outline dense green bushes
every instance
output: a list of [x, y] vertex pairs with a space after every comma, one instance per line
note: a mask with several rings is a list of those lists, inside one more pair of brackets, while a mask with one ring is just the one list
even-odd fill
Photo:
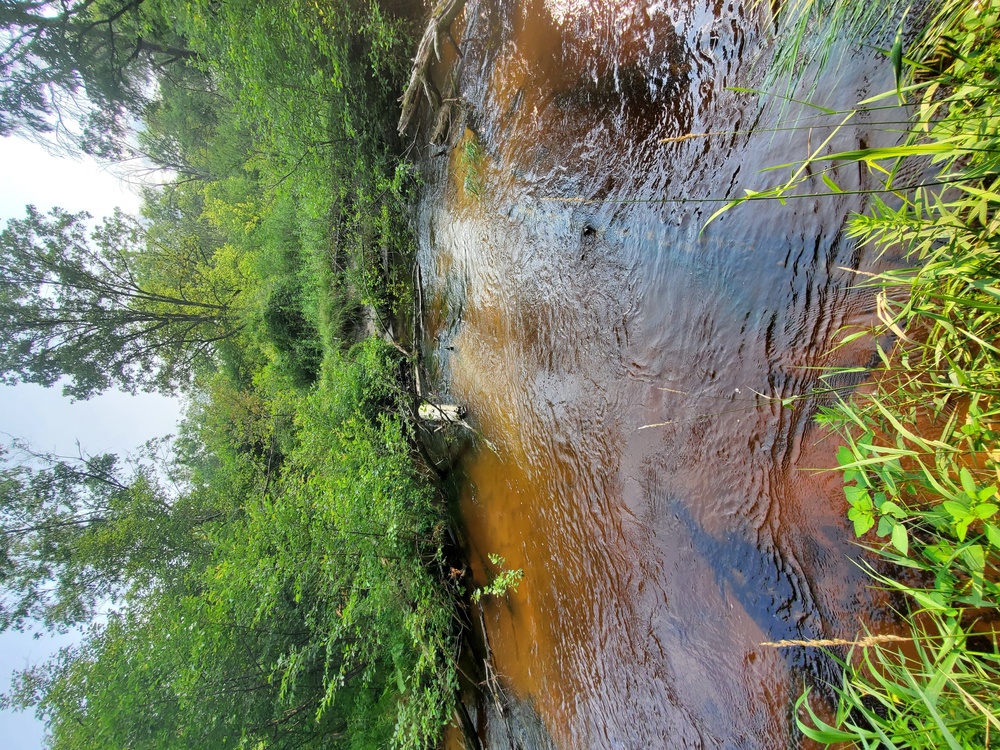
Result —
[[[126, 577], [99, 593], [111, 596], [108, 621], [92, 624], [85, 612], [61, 624], [82, 623], [89, 628], [81, 644], [23, 675], [6, 703], [38, 710], [48, 723], [52, 748], [125, 747], [164, 748], [424, 748], [434, 744], [451, 715], [456, 685], [454, 602], [441, 574], [446, 517], [433, 487], [414, 462], [405, 366], [398, 349], [379, 339], [357, 340], [365, 305], [384, 318], [407, 299], [412, 250], [405, 211], [409, 169], [397, 156], [393, 113], [406, 60], [404, 27], [373, 3], [300, 0], [282, 3], [150, 0], [121, 6], [134, 45], [184, 51], [155, 53], [130, 75], [156, 78], [155, 99], [143, 102], [137, 94], [120, 105], [141, 115], [143, 127], [131, 142], [116, 131], [101, 135], [106, 153], [143, 151], [152, 168], [168, 169], [167, 185], [146, 192], [140, 233], [122, 262], [159, 299], [170, 289], [179, 304], [213, 305], [225, 293], [226, 335], [202, 342], [201, 357], [184, 361], [182, 376], [137, 381], [181, 386], [188, 405], [158, 507], [180, 553], [144, 564], [142, 581]], [[45, 549], [28, 547], [11, 565], [47, 564], [44, 556], [78, 554], [57, 539]], [[79, 29], [119, 7], [109, 0], [73, 18]], [[128, 529], [109, 525], [106, 545], [87, 554], [130, 555], [112, 541]], [[125, 505], [141, 502], [139, 478], [116, 489]], [[92, 496], [82, 491], [72, 501], [85, 505]]]

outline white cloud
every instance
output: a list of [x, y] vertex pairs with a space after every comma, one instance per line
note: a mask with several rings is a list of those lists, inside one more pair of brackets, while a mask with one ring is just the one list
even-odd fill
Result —
[[117, 205], [132, 214], [138, 211], [140, 199], [132, 190], [108, 169], [102, 167], [88, 156], [76, 159], [54, 157], [40, 145], [18, 138], [0, 138], [0, 162], [3, 166], [4, 178], [0, 183], [0, 217], [5, 219], [23, 216], [25, 204], [33, 204], [42, 210], [57, 206], [73, 212], [85, 210], [97, 217], [109, 215]]

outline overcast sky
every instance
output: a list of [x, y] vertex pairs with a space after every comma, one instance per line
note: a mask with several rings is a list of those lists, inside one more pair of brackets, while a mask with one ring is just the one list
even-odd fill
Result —
[[[70, 403], [56, 388], [47, 389], [29, 384], [12, 387], [0, 386], [0, 432], [30, 441], [35, 448], [75, 455], [77, 441], [87, 453], [128, 452], [150, 439], [174, 432], [179, 408], [174, 400], [146, 394], [134, 397], [121, 393], [108, 393], [85, 402]], [[0, 229], [9, 218], [23, 217], [25, 204], [32, 204], [44, 211], [56, 205], [72, 212], [86, 210], [97, 218], [110, 214], [115, 206], [136, 213], [140, 200], [118, 178], [92, 161], [53, 158], [39, 145], [12, 138], [0, 138]], [[50, 652], [72, 639], [36, 640], [14, 633], [0, 634], [0, 692], [8, 688], [11, 671], [45, 659]], [[42, 726], [30, 716], [0, 712], [0, 742], [5, 750], [36, 750], [41, 747]]]

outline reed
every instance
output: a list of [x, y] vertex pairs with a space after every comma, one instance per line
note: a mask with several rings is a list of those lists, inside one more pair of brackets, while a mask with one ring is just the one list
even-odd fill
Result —
[[[1000, 273], [1000, 80], [1000, 0], [932, 2], [919, 9], [920, 30], [906, 31], [901, 18], [917, 15], [888, 1], [870, 4], [798, 0], [784, 4], [778, 27], [784, 37], [774, 61], [776, 75], [795, 75], [796, 67], [846, 29], [858, 35], [870, 34], [878, 17], [896, 11], [898, 30], [886, 54], [897, 78], [894, 90], [859, 104], [859, 110], [899, 99], [909, 105], [914, 119], [897, 145], [827, 155], [825, 141], [806, 161], [788, 166], [790, 176], [773, 188], [729, 203], [722, 212], [747, 201], [792, 198], [817, 171], [832, 194], [840, 192], [831, 167], [853, 162], [882, 177], [884, 191], [872, 195], [866, 213], [851, 218], [848, 231], [857, 241], [906, 259], [902, 267], [865, 280], [876, 294], [878, 321], [874, 328], [844, 332], [843, 343], [870, 335], [883, 365], [866, 387], [822, 410], [820, 421], [845, 437], [837, 456], [854, 529], [866, 547], [888, 564], [870, 571], [878, 585], [903, 595], [910, 636], [905, 647], [876, 641], [855, 648], [846, 660], [836, 717], [821, 719], [803, 694], [796, 718], [803, 735], [823, 744], [851, 742], [863, 748], [982, 748], [1000, 744], [1000, 653], [996, 642], [1000, 611], [1000, 533], [997, 488], [1000, 483]], [[822, 27], [808, 44], [809, 28]]]
[[998, 701], [996, 688], [1000, 675], [1000, 666], [995, 655], [978, 653], [969, 646], [976, 635], [952, 619], [935, 620], [933, 637], [921, 631], [915, 632], [912, 652], [904, 655], [877, 643], [854, 654], [845, 663], [846, 677], [840, 692], [840, 703], [833, 722], [824, 721], [810, 706], [808, 692], [799, 699], [800, 728], [808, 738], [825, 745], [852, 742], [863, 748], [961, 749], [989, 747], [991, 737], [1000, 739], [1000, 723], [997, 718]]

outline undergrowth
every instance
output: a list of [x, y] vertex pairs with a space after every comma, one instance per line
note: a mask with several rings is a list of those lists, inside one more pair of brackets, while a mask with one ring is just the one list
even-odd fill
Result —
[[[983, 748], [1000, 742], [1000, 533], [997, 488], [1000, 483], [1000, 343], [1000, 112], [998, 106], [1000, 59], [1000, 2], [945, 0], [914, 9], [893, 3], [795, 2], [786, 7], [784, 52], [777, 57], [777, 73], [793, 75], [812, 28], [821, 41], [846, 31], [858, 38], [888, 18], [900, 28], [893, 46], [885, 51], [896, 78], [896, 89], [859, 104], [841, 124], [865, 109], [898, 100], [912, 111], [912, 124], [897, 145], [821, 155], [819, 148], [779, 186], [732, 202], [787, 198], [807, 183], [810, 172], [819, 171], [832, 194], [840, 192], [833, 168], [855, 162], [882, 179], [883, 189], [871, 199], [866, 213], [850, 218], [849, 234], [859, 242], [905, 262], [866, 281], [876, 296], [878, 321], [874, 329], [844, 332], [843, 342], [870, 336], [882, 364], [868, 385], [823, 410], [819, 421], [845, 438], [837, 456], [854, 529], [862, 544], [891, 565], [870, 572], [878, 586], [902, 594], [908, 609], [900, 614], [910, 634], [901, 643], [861, 643], [845, 660], [836, 716], [821, 718], [803, 695], [796, 716], [802, 734], [823, 744], [850, 743], [863, 748]], [[904, 33], [903, 18], [920, 17], [920, 29]], [[823, 44], [809, 48], [812, 55], [825, 55]]]

